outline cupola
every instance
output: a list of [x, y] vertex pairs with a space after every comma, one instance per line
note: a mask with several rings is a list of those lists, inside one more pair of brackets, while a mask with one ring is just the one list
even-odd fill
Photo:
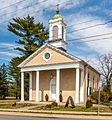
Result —
[[66, 25], [64, 21], [63, 22], [63, 17], [60, 15], [59, 10], [59, 3], [57, 6], [56, 15], [54, 15], [53, 19], [49, 21], [49, 39], [48, 43], [62, 50], [66, 51]]

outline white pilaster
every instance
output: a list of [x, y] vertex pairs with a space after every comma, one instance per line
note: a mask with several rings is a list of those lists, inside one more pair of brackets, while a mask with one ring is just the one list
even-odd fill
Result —
[[30, 82], [29, 85], [30, 85], [29, 90], [29, 100], [32, 100], [32, 73], [33, 72], [29, 73]]
[[58, 26], [58, 39], [62, 39], [62, 23], [59, 23]]
[[57, 69], [56, 74], [56, 102], [61, 102], [59, 100], [60, 88], [60, 69]]
[[84, 70], [81, 70], [81, 78], [80, 91], [80, 102], [84, 102]]
[[24, 72], [21, 72], [21, 101], [24, 101]]
[[40, 101], [39, 100], [39, 71], [36, 71], [36, 102]]
[[76, 68], [76, 90], [75, 99], [75, 103], [79, 103], [79, 81], [80, 69], [78, 68]]

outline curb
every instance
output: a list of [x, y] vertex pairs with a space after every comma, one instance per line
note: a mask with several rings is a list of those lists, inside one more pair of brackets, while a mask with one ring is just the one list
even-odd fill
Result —
[[29, 116], [36, 117], [40, 117], [44, 118], [42, 117], [56, 118], [81, 118], [86, 119], [84, 118], [89, 119], [95, 119], [93, 120], [97, 119], [95, 120], [101, 119], [112, 120], [112, 117], [110, 116], [91, 116], [77, 115], [64, 115], [50, 114], [41, 114], [37, 113], [39, 114], [33, 113], [29, 113], [15, 112], [17, 113], [13, 112], [7, 112], [1, 111], [3, 112], [0, 112], [1, 115], [11, 115], [15, 116], [13, 115], [18, 116]]

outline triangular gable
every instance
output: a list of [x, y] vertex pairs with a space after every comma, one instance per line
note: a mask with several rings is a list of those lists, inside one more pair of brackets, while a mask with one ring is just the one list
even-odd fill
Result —
[[[35, 65], [50, 64], [60, 63], [69, 62], [80, 61], [80, 59], [78, 59], [78, 58], [71, 55], [55, 47], [48, 44], [46, 44], [41, 47], [35, 52], [31, 55], [18, 66], [18, 67], [22, 67]], [[51, 58], [47, 61], [46, 62], [43, 58], [43, 56], [47, 50], [49, 52], [51, 53]]]

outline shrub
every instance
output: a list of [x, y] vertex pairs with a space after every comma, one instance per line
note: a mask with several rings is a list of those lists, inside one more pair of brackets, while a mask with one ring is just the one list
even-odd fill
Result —
[[60, 98], [60, 102], [62, 102], [63, 98], [61, 93], [59, 97]]
[[25, 92], [24, 91], [25, 100], [29, 100], [29, 93]]
[[[107, 92], [101, 91], [100, 92], [100, 102], [105, 103], [109, 101], [109, 94]], [[99, 92], [97, 90], [95, 93], [94, 91], [91, 95], [91, 99], [95, 100], [95, 102], [96, 100], [98, 104], [98, 100]]]
[[101, 91], [100, 96], [100, 101], [103, 103], [109, 102], [109, 94], [107, 92]]
[[87, 100], [86, 104], [86, 108], [89, 108], [93, 106], [93, 104], [91, 100]]
[[91, 95], [91, 99], [96, 101], [98, 104], [98, 98], [99, 92], [97, 90], [95, 93], [94, 91]]
[[50, 108], [51, 109], [52, 108], [52, 104], [48, 104], [47, 103], [46, 108]]
[[48, 101], [49, 99], [48, 94], [45, 95], [45, 100]]
[[16, 107], [16, 102], [12, 104], [12, 107]]
[[50, 108], [50, 109], [54, 107], [57, 107], [58, 105], [56, 102], [52, 102], [52, 104], [48, 104], [47, 103], [46, 108]]
[[109, 93], [109, 101], [112, 101], [112, 93]]
[[55, 102], [52, 102], [51, 106], [52, 104], [52, 107], [57, 107], [59, 105]]

